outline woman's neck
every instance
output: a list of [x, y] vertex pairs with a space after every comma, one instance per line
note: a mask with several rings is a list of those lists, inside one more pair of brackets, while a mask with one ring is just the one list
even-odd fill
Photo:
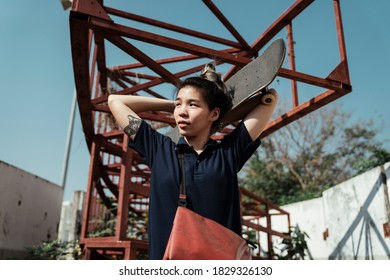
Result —
[[184, 137], [187, 143], [195, 150], [197, 154], [200, 154], [204, 149], [204, 148], [208, 141], [210, 137], [210, 135], [204, 135], [206, 136], [198, 137]]

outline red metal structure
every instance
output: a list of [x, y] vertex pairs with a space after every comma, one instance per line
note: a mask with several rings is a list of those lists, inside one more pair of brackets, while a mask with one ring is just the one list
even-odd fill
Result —
[[[111, 7], [105, 6], [102, 0], [74, 0], [70, 14], [71, 46], [78, 103], [85, 137], [91, 156], [89, 176], [81, 239], [85, 259], [89, 259], [107, 256], [123, 259], [134, 259], [142, 257], [142, 253], [147, 251], [146, 228], [143, 223], [148, 207], [149, 181], [149, 170], [138, 155], [127, 147], [127, 136], [115, 126], [107, 105], [107, 98], [110, 93], [121, 94], [143, 94], [160, 98], [166, 98], [157, 90], [167, 85], [175, 85], [185, 76], [196, 74], [202, 69], [206, 60], [230, 67], [223, 79], [227, 80], [233, 74], [248, 63], [276, 36], [281, 32], [286, 32], [287, 39], [289, 67], [280, 69], [279, 77], [291, 80], [292, 108], [270, 122], [261, 137], [266, 136], [294, 121], [343, 96], [352, 90], [350, 83], [339, 0], [333, 0], [334, 14], [340, 59], [326, 78], [296, 71], [292, 22], [315, 0], [297, 0], [289, 7], [265, 30], [260, 30], [258, 38], [250, 45], [234, 27], [229, 20], [211, 0], [203, 0], [204, 5], [234, 38], [234, 41], [194, 30]], [[243, 201], [243, 224], [245, 231], [256, 232], [260, 248], [272, 248], [272, 236], [285, 237], [282, 233], [272, 229], [272, 217], [276, 215], [284, 216], [286, 220], [286, 229], [290, 225], [289, 214], [277, 206], [242, 189]], [[148, 112], [140, 115], [146, 120], [150, 121], [156, 129], [166, 130], [176, 125], [171, 115], [160, 112]], [[302, 104], [298, 100], [298, 82], [315, 86], [324, 90]], [[116, 48], [129, 56], [130, 63], [123, 65], [107, 66], [111, 48]], [[136, 46], [140, 42], [179, 54], [175, 56], [159, 57]], [[110, 221], [109, 217], [114, 217], [113, 231], [108, 233], [103, 237], [97, 237], [93, 234], [102, 229], [103, 220]], [[137, 29], [130, 25], [124, 25], [125, 20], [141, 24], [146, 29]], [[260, 244], [260, 234], [266, 234], [267, 245]], [[158, 34], [150, 31], [157, 28], [162, 32]], [[259, 250], [255, 257], [262, 258]], [[227, 128], [221, 136], [230, 132]], [[216, 50], [215, 45], [222, 46]], [[176, 66], [179, 71], [173, 72]]]

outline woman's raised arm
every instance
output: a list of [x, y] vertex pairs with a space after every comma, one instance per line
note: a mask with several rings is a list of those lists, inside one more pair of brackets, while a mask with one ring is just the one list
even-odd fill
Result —
[[174, 108], [174, 101], [170, 100], [151, 97], [138, 96], [128, 95], [119, 95], [111, 94], [108, 98], [108, 105], [114, 117], [122, 129], [129, 125], [130, 119], [141, 119], [137, 113], [148, 111], [162, 111], [173, 112]]
[[269, 121], [275, 108], [277, 102], [278, 96], [276, 90], [270, 89], [267, 93], [274, 95], [275, 99], [271, 104], [265, 105], [261, 103], [258, 105], [250, 112], [247, 115], [244, 119], [244, 123], [253, 141], [259, 137], [265, 128]]

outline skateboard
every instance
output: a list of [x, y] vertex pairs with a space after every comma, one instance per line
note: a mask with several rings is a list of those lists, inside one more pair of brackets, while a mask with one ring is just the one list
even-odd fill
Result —
[[229, 88], [233, 88], [235, 91], [233, 102], [233, 107], [230, 111], [226, 113], [222, 120], [224, 127], [234, 122], [242, 119], [260, 102], [266, 105], [270, 105], [274, 100], [274, 96], [269, 93], [267, 95], [268, 87], [273, 81], [277, 75], [281, 66], [282, 66], [286, 52], [286, 47], [283, 39], [277, 39], [271, 43], [261, 55], [245, 66], [224, 83]]
[[[224, 126], [226, 126], [242, 119], [255, 107], [261, 102], [262, 104], [269, 105], [274, 101], [274, 96], [267, 93], [268, 87], [273, 81], [277, 75], [281, 66], [282, 66], [286, 52], [285, 44], [283, 39], [277, 39], [270, 44], [262, 54], [241, 69], [225, 82], [226, 88], [234, 88], [235, 92], [234, 96], [232, 109], [226, 113], [222, 120]], [[175, 142], [181, 137], [177, 129], [173, 128], [165, 134]]]

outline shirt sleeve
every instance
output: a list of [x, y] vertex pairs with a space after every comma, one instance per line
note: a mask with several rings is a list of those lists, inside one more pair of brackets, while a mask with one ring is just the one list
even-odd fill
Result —
[[252, 140], [246, 127], [243, 122], [240, 122], [238, 126], [223, 140], [223, 145], [228, 146], [230, 151], [231, 155], [236, 163], [236, 172], [239, 172], [249, 158], [253, 155], [256, 150], [261, 144], [261, 142], [259, 138], [253, 141]]
[[146, 122], [143, 119], [135, 136], [134, 140], [129, 139], [128, 146], [132, 149], [139, 153], [139, 154], [146, 162], [150, 168], [154, 162], [155, 156], [158, 150], [162, 145], [163, 142], [167, 140], [167, 137], [158, 132], [154, 129]]

